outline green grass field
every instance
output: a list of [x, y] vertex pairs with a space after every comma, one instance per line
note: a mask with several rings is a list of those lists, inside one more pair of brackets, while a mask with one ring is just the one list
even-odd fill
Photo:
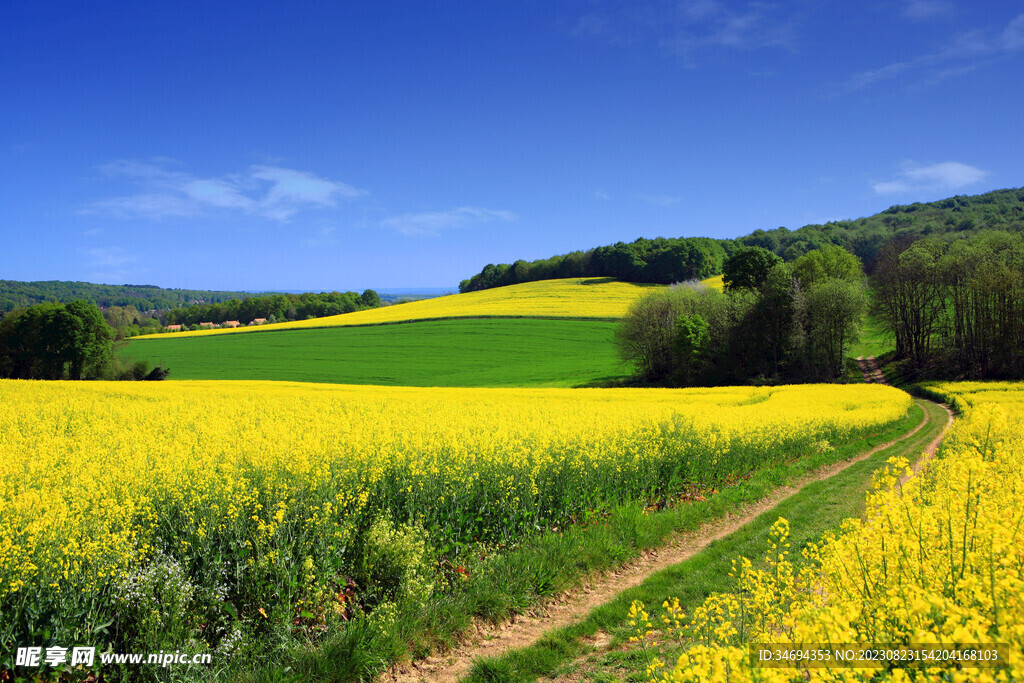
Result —
[[866, 315], [862, 326], [860, 339], [851, 346], [848, 355], [854, 358], [862, 356], [867, 357], [877, 357], [895, 349], [895, 340], [885, 332], [880, 321], [874, 315]]
[[343, 327], [184, 338], [168, 336], [134, 340], [117, 352], [121, 359], [142, 360], [171, 369], [171, 379], [247, 379], [411, 386], [584, 386], [623, 379], [630, 369], [619, 361], [612, 338], [616, 323], [603, 321], [515, 319], [454, 319], [359, 327]]

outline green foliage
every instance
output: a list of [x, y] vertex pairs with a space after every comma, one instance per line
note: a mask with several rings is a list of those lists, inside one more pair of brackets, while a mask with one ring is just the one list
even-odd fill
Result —
[[96, 307], [84, 301], [74, 301], [68, 304], [50, 303], [12, 311], [0, 321], [0, 377], [23, 379], [80, 379], [99, 376], [109, 360], [111, 352], [111, 331]]
[[382, 301], [380, 296], [375, 290], [367, 289], [360, 295], [359, 299], [362, 306], [366, 308], [376, 308], [382, 306]]
[[919, 238], [929, 236], [947, 242], [987, 229], [1011, 232], [1024, 232], [1024, 187], [996, 191], [974, 196], [957, 196], [934, 202], [893, 206], [880, 213], [863, 218], [808, 225], [794, 231], [782, 228], [769, 231], [759, 230], [736, 240], [740, 245], [765, 247], [791, 262], [811, 250], [833, 245], [840, 246], [860, 258], [869, 273], [873, 271], [880, 248], [894, 238]]
[[1008, 232], [983, 231], [950, 243], [936, 238], [893, 240], [881, 250], [872, 282], [876, 316], [885, 331], [895, 339], [895, 356], [909, 366], [910, 376], [926, 374], [933, 376], [983, 378], [1024, 378], [1024, 234]]
[[382, 302], [376, 291], [367, 289], [361, 295], [354, 292], [344, 292], [289, 294], [285, 293], [266, 296], [250, 296], [244, 299], [235, 298], [219, 303], [197, 304], [171, 310], [163, 315], [164, 324], [181, 324], [189, 327], [204, 322], [219, 324], [233, 319], [244, 325], [258, 318], [277, 321], [309, 319], [343, 314], [381, 306]]
[[197, 649], [197, 645], [191, 637], [195, 630], [195, 622], [202, 610], [197, 604], [203, 591], [191, 583], [187, 572], [179, 563], [169, 557], [159, 557], [152, 562], [124, 577], [119, 588], [120, 605], [115, 620], [119, 631], [125, 634], [131, 634], [125, 645], [141, 652], [158, 652], [163, 649], [170, 650], [184, 648]]
[[538, 280], [575, 277], [614, 277], [625, 281], [667, 284], [710, 277], [719, 273], [727, 253], [728, 242], [706, 238], [659, 238], [653, 239], [640, 238], [628, 244], [622, 242], [585, 251], [579, 251], [530, 262], [519, 260], [512, 264], [489, 264], [478, 274], [460, 283], [460, 292], [468, 292]]
[[859, 282], [863, 276], [863, 272], [860, 259], [853, 254], [838, 246], [828, 246], [809, 252], [798, 258], [792, 264], [792, 272], [802, 288], [807, 289], [818, 283], [828, 279], [834, 279], [852, 282]]
[[341, 314], [383, 305], [382, 297], [370, 288], [360, 294], [349, 292], [262, 295], [246, 292], [166, 289], [148, 285], [102, 285], [80, 282], [24, 282], [0, 280], [0, 319], [15, 309], [42, 303], [53, 303], [80, 300], [95, 304], [101, 308], [103, 317], [119, 339], [160, 331], [162, 318], [165, 324], [182, 324], [188, 327], [203, 322], [221, 323], [237, 319], [244, 325], [256, 318], [266, 318], [271, 321], [303, 319]]
[[[836, 253], [837, 247], [826, 248], [824, 255], [812, 251], [792, 264], [784, 263], [778, 256], [758, 246], [737, 250], [726, 263], [727, 292], [723, 293], [700, 286], [682, 286], [657, 292], [636, 301], [623, 320], [616, 337], [622, 355], [647, 382], [697, 385], [828, 380], [843, 376], [846, 352], [854, 341], [866, 304], [857, 257]], [[805, 286], [795, 272], [804, 272]]]
[[422, 386], [573, 386], [625, 379], [630, 370], [619, 361], [612, 339], [616, 324], [602, 321], [511, 319], [455, 319], [374, 326], [329, 328], [183, 338], [172, 335], [130, 341], [116, 353], [127, 365], [138, 359], [172, 369], [174, 379], [255, 379], [364, 384]]
[[41, 281], [27, 282], [0, 280], [0, 315], [17, 308], [43, 303], [66, 303], [76, 300], [81, 300], [95, 304], [102, 309], [133, 306], [139, 311], [166, 310], [196, 302], [219, 302], [234, 298], [242, 299], [254, 295], [246, 292], [170, 289], [166, 289], [150, 285], [110, 285], [81, 282], [53, 281]]
[[771, 268], [782, 262], [782, 258], [770, 251], [761, 247], [742, 247], [734, 251], [724, 263], [723, 270], [723, 282], [727, 291], [742, 289], [757, 289], [764, 283]]
[[108, 325], [115, 329], [126, 328], [132, 325], [138, 325], [140, 317], [139, 311], [133, 304], [126, 306], [112, 306], [103, 311], [103, 316]]
[[[778, 486], [794, 483], [816, 468], [847, 459], [875, 445], [898, 437], [921, 422], [921, 408], [913, 407], [906, 418], [876, 434], [781, 464], [757, 463], [757, 471], [738, 485], [728, 486], [702, 500], [652, 510], [645, 502], [623, 502], [576, 524], [536, 534], [517, 547], [494, 553], [480, 547], [466, 556], [464, 579], [438, 587], [438, 594], [421, 610], [410, 608], [393, 613], [394, 629], [405, 636], [397, 642], [368, 619], [354, 619], [332, 632], [319, 647], [292, 647], [289, 654], [294, 680], [372, 680], [390, 664], [433, 648], [452, 648], [477, 619], [496, 623], [518, 614], [525, 614], [595, 571], [609, 569], [663, 543], [674, 532], [691, 531], [712, 520], [721, 519], [743, 505], [761, 500]], [[787, 517], [813, 519], [816, 534], [850, 515], [850, 507], [860, 506], [873, 471], [895, 453], [919, 453], [945, 423], [941, 408], [932, 406], [941, 416], [908, 440], [842, 472], [826, 482], [811, 485], [789, 500], [802, 511], [800, 515], [787, 511]], [[611, 628], [622, 614], [620, 598], [593, 611], [582, 624], [563, 629], [555, 638], [545, 637], [527, 651], [516, 650], [473, 671], [470, 680], [513, 677], [528, 681], [551, 673], [555, 666], [578, 654], [582, 635], [592, 635], [599, 628]], [[702, 600], [709, 582], [727, 583], [730, 559], [738, 553], [737, 538], [731, 537], [698, 553], [686, 567], [659, 573], [625, 599], [626, 606], [638, 591], [661, 590], [667, 585], [681, 597], [680, 584]], [[763, 539], [761, 526], [749, 533], [737, 532], [742, 544]], [[280, 680], [267, 674], [260, 678], [247, 672], [235, 680]]]
[[680, 384], [689, 384], [697, 377], [701, 375], [703, 370], [702, 366], [709, 353], [710, 339], [710, 325], [698, 314], [689, 315], [683, 314], [677, 318], [675, 342], [680, 364], [679, 371], [682, 375]]
[[[767, 231], [759, 229], [734, 241], [705, 238], [641, 238], [629, 243], [618, 243], [529, 262], [520, 260], [512, 264], [489, 264], [479, 273], [460, 283], [460, 291], [466, 292], [542, 279], [611, 276], [629, 281], [667, 284], [705, 278], [721, 273], [725, 259], [738, 247], [762, 247], [791, 262], [810, 252], [832, 246], [840, 247], [854, 255], [872, 272], [880, 248], [892, 238], [932, 236], [948, 241], [985, 229], [1017, 232], [1024, 231], [1024, 187], [997, 191], [975, 196], [958, 196], [935, 202], [892, 207], [870, 217], [808, 225], [793, 231], [783, 227]], [[832, 270], [827, 276], [843, 278], [838, 272]]]
[[616, 339], [623, 359], [637, 367], [640, 373], [647, 381], [656, 382], [664, 380], [678, 367], [677, 330], [677, 320], [684, 315], [683, 302], [676, 290], [657, 290], [634, 301], [616, 332]]
[[364, 605], [380, 609], [386, 605], [407, 605], [422, 609], [435, 589], [434, 578], [434, 552], [428, 541], [428, 534], [423, 528], [413, 524], [395, 525], [387, 516], [376, 519], [365, 536], [362, 556], [356, 580], [359, 585], [367, 587], [363, 595]]
[[[735, 581], [730, 575], [736, 556], [763, 556], [770, 547], [768, 530], [779, 516], [790, 520], [792, 547], [801, 547], [839, 528], [844, 520], [861, 514], [875, 472], [885, 467], [889, 457], [918, 455], [942, 431], [946, 413], [937, 405], [921, 401], [899, 426], [855, 446], [847, 445], [773, 470], [762, 470], [742, 484], [726, 488], [708, 500], [644, 515], [642, 528], [660, 528], [668, 517], [676, 530], [689, 530], [708, 519], [736, 511], [743, 503], [761, 500], [776, 486], [795, 481], [818, 466], [851, 458], [859, 449], [900, 437], [898, 442], [822, 481], [810, 483], [772, 509], [678, 564], [657, 573], [590, 612], [578, 622], [546, 634], [534, 644], [476, 662], [467, 680], [474, 682], [489, 680], [495, 671], [502, 681], [531, 681], [543, 679], [646, 680], [646, 660], [640, 653], [620, 650], [633, 629], [624, 618], [635, 599], [650, 605], [660, 605], [671, 596], [677, 597], [688, 614], [710, 594], [728, 590]], [[584, 658], [593, 647], [593, 636], [600, 631], [612, 635], [608, 654], [595, 666]], [[929, 419], [919, 432], [901, 437], [921, 421], [923, 407]]]
[[866, 308], [866, 300], [860, 282], [835, 278], [829, 278], [815, 283], [808, 290], [806, 300], [806, 318], [808, 322], [804, 347], [804, 357], [827, 377], [834, 378], [842, 375], [847, 350], [856, 339], [859, 323]]

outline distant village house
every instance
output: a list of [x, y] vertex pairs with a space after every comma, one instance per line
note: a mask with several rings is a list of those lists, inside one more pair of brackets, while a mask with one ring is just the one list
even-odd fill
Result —
[[226, 328], [234, 328], [240, 326], [240, 322], [236, 320], [229, 320], [222, 323], [221, 327]]
[[175, 324], [173, 325], [167, 325], [166, 327], [167, 331], [175, 332], [183, 330], [182, 329], [182, 325], [180, 324]]
[[255, 325], [261, 325], [266, 323], [268, 319], [264, 318], [254, 318], [249, 324], [250, 326]]

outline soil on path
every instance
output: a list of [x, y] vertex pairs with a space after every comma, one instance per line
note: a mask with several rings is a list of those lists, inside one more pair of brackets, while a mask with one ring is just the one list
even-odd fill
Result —
[[[923, 471], [935, 453], [944, 436], [946, 431], [953, 422], [954, 415], [951, 409], [945, 404], [937, 404], [945, 410], [948, 416], [946, 426], [942, 431], [929, 445], [922, 456], [911, 465], [911, 473], [906, 473], [900, 477], [900, 485], [905, 484], [911, 476], [915, 476]], [[867, 357], [861, 356], [856, 359], [866, 383], [873, 383], [890, 384], [878, 364], [876, 357]]]
[[858, 366], [864, 377], [865, 383], [876, 383], [887, 384], [889, 383], [882, 372], [875, 357], [867, 357], [861, 356], [856, 359]]
[[[521, 615], [499, 625], [479, 623], [458, 649], [410, 663], [394, 665], [379, 680], [385, 682], [453, 683], [467, 675], [476, 659], [499, 656], [508, 651], [534, 644], [545, 632], [574, 624], [595, 608], [611, 600], [621, 592], [638, 585], [657, 572], [684, 561], [704, 549], [713, 542], [726, 537], [810, 484], [830, 477], [884, 449], [913, 436], [930, 421], [926, 410], [922, 421], [913, 429], [897, 439], [877, 446], [851, 459], [823, 467], [787, 486], [779, 487], [764, 499], [738, 508], [732, 513], [703, 525], [697, 530], [676, 535], [665, 545], [646, 552], [639, 558], [612, 571], [593, 576], [578, 588], [566, 592], [526, 615]], [[929, 446], [929, 451], [934, 451], [941, 439], [941, 434]]]

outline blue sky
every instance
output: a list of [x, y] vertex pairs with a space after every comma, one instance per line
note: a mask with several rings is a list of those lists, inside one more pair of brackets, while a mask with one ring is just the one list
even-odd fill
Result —
[[210, 289], [309, 290], [453, 286], [488, 263], [537, 258], [645, 236], [738, 236], [754, 230], [870, 215], [891, 205], [1024, 185], [1024, 4], [933, 0], [787, 2], [542, 0], [419, 2], [57, 2], [2, 2], [0, 53], [0, 279], [56, 279]]

